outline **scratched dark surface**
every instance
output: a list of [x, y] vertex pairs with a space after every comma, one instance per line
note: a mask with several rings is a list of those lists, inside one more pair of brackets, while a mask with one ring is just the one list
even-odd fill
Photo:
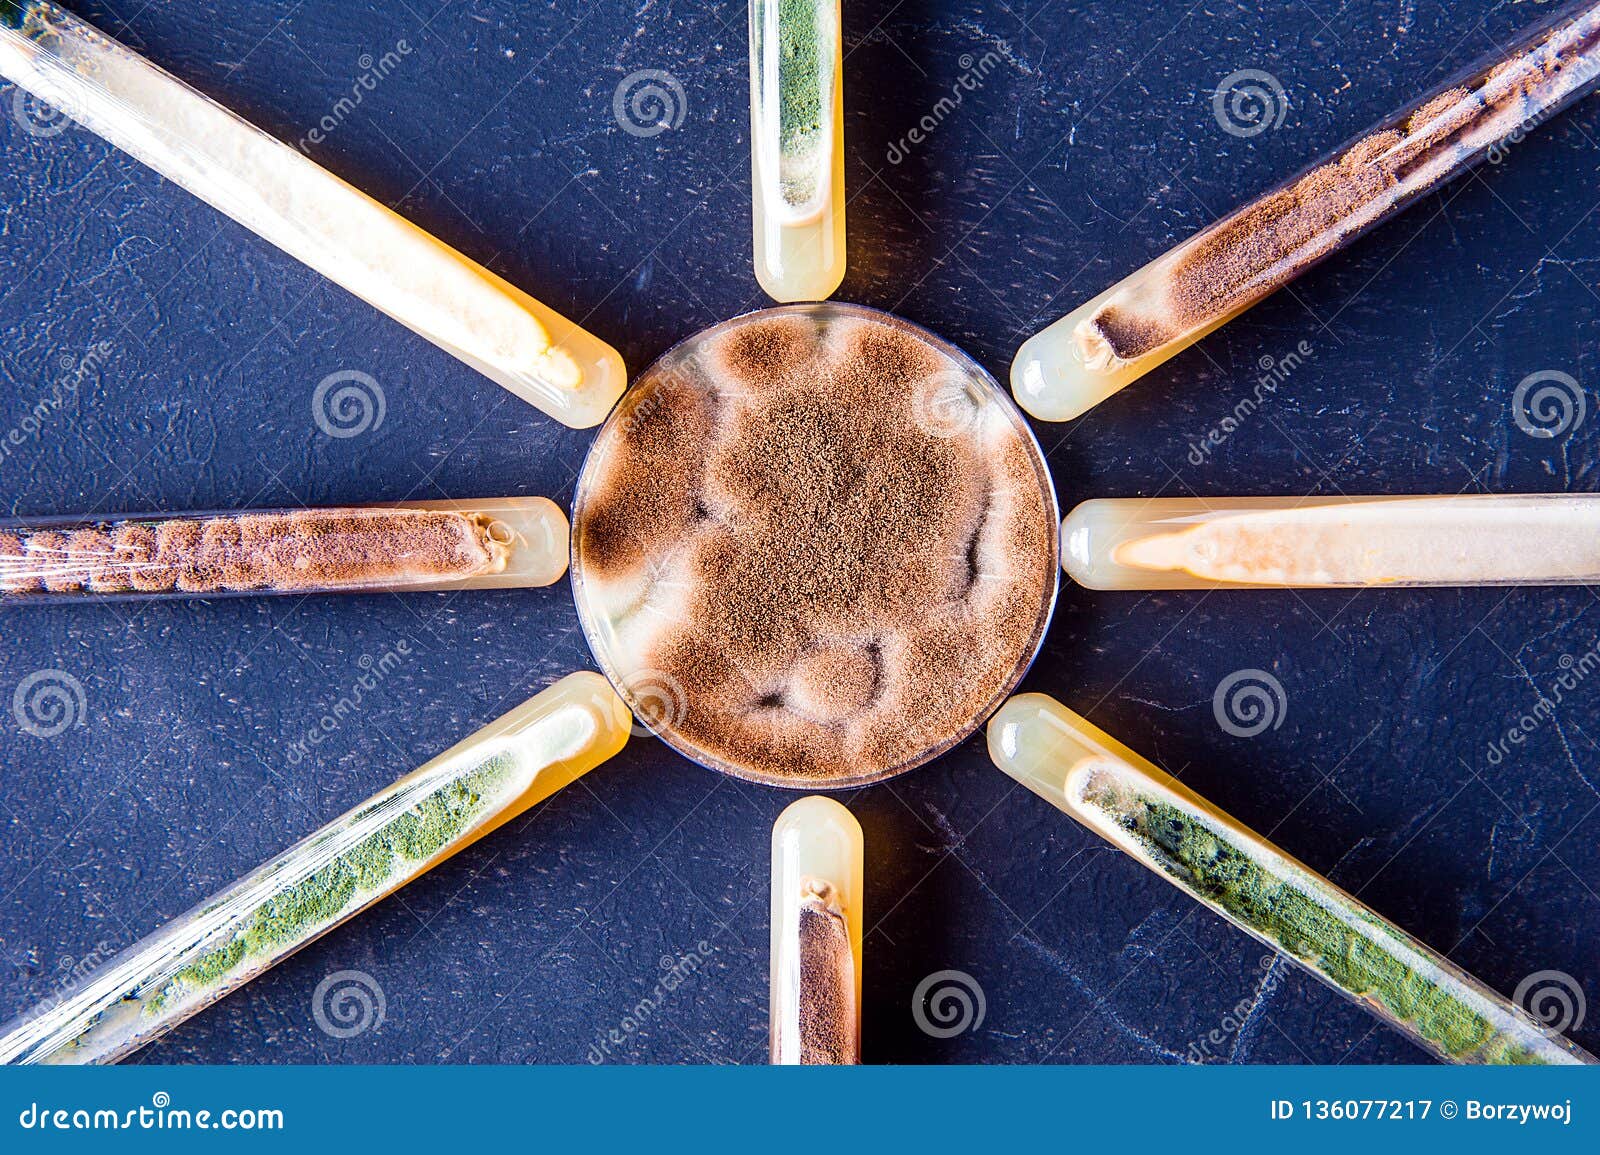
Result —
[[[1550, 11], [1537, 4], [1294, 0], [1212, 4], [848, 0], [846, 6], [850, 271], [839, 296], [897, 311], [960, 343], [1001, 378], [1021, 338]], [[1575, 1039], [1600, 1050], [1600, 680], [1581, 685], [1497, 766], [1488, 749], [1600, 635], [1600, 606], [1591, 590], [1099, 595], [1067, 588], [1028, 688], [1054, 693], [1504, 992], [1545, 969], [1574, 975], [1593, 1011]], [[77, 127], [49, 137], [23, 131], [0, 90], [0, 426], [18, 428], [70, 359], [108, 341], [106, 362], [58, 412], [0, 458], [3, 506], [20, 516], [569, 492], [589, 434], [562, 428]], [[744, 6], [685, 2], [82, 0], [74, 8], [283, 138], [299, 140], [350, 93], [365, 64], [405, 40], [413, 51], [311, 150], [321, 162], [616, 343], [634, 370], [689, 332], [759, 303], [750, 261]], [[0, 714], [0, 1015], [57, 991], [64, 961], [129, 943], [587, 658], [565, 584], [543, 591], [30, 608], [0, 615], [0, 707], [31, 672], [62, 669], [84, 686], [82, 724], [44, 740]], [[1090, 495], [1589, 491], [1596, 487], [1600, 416], [1552, 440], [1526, 436], [1511, 419], [1512, 388], [1535, 370], [1594, 381], [1600, 322], [1600, 106], [1589, 102], [1536, 132], [1501, 163], [1429, 199], [1072, 426], [1039, 426], [1064, 507]], [[790, 795], [721, 778], [647, 742], [167, 1036], [142, 1061], [760, 1062], [765, 1058], [768, 831]], [[1254, 1062], [1411, 1062], [1422, 1051], [1264, 951], [995, 772], [976, 736], [934, 765], [847, 798], [869, 842], [865, 1057], [874, 1062], [1175, 1062], [1221, 1027], [1213, 1057]], [[386, 391], [386, 420], [360, 438], [329, 439], [312, 422], [313, 387], [342, 368], [370, 373]], [[611, 111], [618, 82], [645, 67], [670, 71], [686, 92], [682, 126], [650, 139], [622, 132]], [[1229, 735], [1212, 715], [1213, 688], [1244, 667], [1271, 671], [1288, 699], [1280, 726], [1250, 740]], [[1282, 124], [1247, 139], [1221, 131], [1210, 93], [1242, 67], [1272, 72], [1288, 97]], [[382, 1026], [344, 1041], [317, 1029], [311, 999], [327, 974], [367, 971], [386, 992]], [[984, 991], [984, 1021], [946, 1040], [918, 1029], [911, 999], [924, 976], [966, 971]], [[1189, 447], [1255, 385], [1258, 361], [1307, 341], [1315, 355], [1202, 465]], [[288, 743], [401, 641], [413, 652], [307, 762], [291, 763]], [[890, 148], [990, 52], [985, 78], [896, 165]], [[637, 1025], [631, 1017], [669, 963], [695, 953], [706, 963]]]

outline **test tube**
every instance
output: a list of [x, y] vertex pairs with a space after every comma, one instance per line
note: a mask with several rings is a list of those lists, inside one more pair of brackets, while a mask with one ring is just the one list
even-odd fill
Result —
[[1600, 2], [1568, 7], [1472, 69], [1364, 133], [1271, 192], [1233, 212], [1028, 339], [1012, 362], [1012, 388], [1021, 407], [1042, 420], [1063, 421], [1075, 418], [1249, 308], [1364, 233], [1491, 154], [1503, 150], [1600, 83]]
[[566, 677], [107, 962], [63, 997], [47, 1000], [0, 1030], [0, 1063], [106, 1064], [126, 1056], [536, 804], [619, 752], [629, 736], [632, 715], [602, 677], [592, 671]]
[[467, 501], [424, 501], [389, 505], [124, 516], [101, 520], [79, 517], [0, 520], [0, 606], [149, 597], [210, 597], [267, 594], [515, 588], [551, 585], [563, 575], [569, 558], [569, 524], [559, 507], [541, 496]]
[[338, 178], [296, 150], [260, 130], [95, 28], [46, 0], [0, 2], [0, 74], [517, 395], [570, 427], [598, 425], [626, 385], [623, 361], [609, 345]]
[[755, 272], [763, 291], [780, 303], [824, 300], [840, 285], [846, 267], [840, 0], [750, 0], [751, 124]]
[[770, 1056], [774, 1065], [847, 1065], [859, 1062], [862, 966], [863, 840], [860, 825], [843, 805], [823, 796], [808, 796], [787, 807], [773, 828], [770, 1002]]
[[1600, 578], [1600, 496], [1586, 494], [1476, 495], [1447, 496], [1094, 499], [1077, 505], [1062, 523], [1062, 566], [1078, 585], [1103, 590], [1199, 589], [1225, 587], [1310, 588], [1329, 587], [1595, 584]]
[[1035, 692], [1012, 697], [988, 724], [988, 754], [1000, 769], [1171, 884], [1446, 1061], [1473, 1064], [1577, 1064], [1597, 1060], [1315, 872], [1294, 859], [1054, 699]]

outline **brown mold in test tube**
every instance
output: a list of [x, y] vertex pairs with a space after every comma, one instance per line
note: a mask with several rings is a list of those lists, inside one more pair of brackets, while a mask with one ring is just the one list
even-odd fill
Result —
[[545, 498], [532, 497], [311, 509], [157, 515], [96, 520], [83, 518], [15, 519], [0, 522], [0, 604], [93, 598], [206, 597], [227, 595], [544, 586], [557, 581], [566, 570], [569, 529], [560, 508]]
[[1020, 405], [1041, 420], [1073, 419], [1191, 345], [1432, 190], [1483, 160], [1600, 85], [1600, 1], [1570, 7], [1522, 35], [1510, 46], [1366, 132], [1274, 190], [1220, 220], [1026, 341], [1012, 364], [1012, 388]]
[[808, 796], [786, 808], [774, 826], [772, 842], [772, 929], [770, 1011], [770, 1057], [775, 1065], [845, 1065], [859, 1063], [863, 862], [863, 841], [860, 826], [842, 805], [824, 796]]

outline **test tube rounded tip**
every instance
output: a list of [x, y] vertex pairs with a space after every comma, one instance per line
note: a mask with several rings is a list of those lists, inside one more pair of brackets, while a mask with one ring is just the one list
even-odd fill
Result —
[[1032, 416], [1042, 421], [1063, 422], [1077, 418], [1121, 388], [1126, 382], [1111, 382], [1109, 374], [1092, 374], [1080, 364], [1068, 347], [1076, 320], [1074, 315], [1057, 322], [1024, 341], [1013, 360], [1010, 375], [1012, 391], [1017, 403]]
[[595, 723], [595, 734], [588, 744], [588, 750], [592, 752], [594, 765], [606, 761], [624, 748], [631, 733], [633, 722], [632, 713], [605, 677], [595, 671], [577, 671], [563, 677], [540, 696], [586, 709]]
[[[567, 426], [576, 429], [592, 428], [604, 421], [627, 385], [627, 371], [621, 355], [607, 343], [523, 296], [524, 304], [537, 314], [556, 337], [556, 343], [542, 365], [506, 371], [468, 356], [467, 361], [499, 384]], [[565, 369], [560, 375], [550, 370], [553, 366]], [[556, 378], [573, 378], [573, 384]]]
[[1047, 796], [1059, 793], [1065, 779], [1065, 768], [1073, 759], [1064, 759], [1059, 767], [1054, 756], [1071, 740], [1060, 719], [1065, 707], [1046, 694], [1025, 693], [1014, 696], [1005, 702], [988, 723], [986, 735], [989, 756], [997, 767], [1022, 785]]
[[812, 829], [833, 829], [860, 838], [859, 823], [845, 806], [833, 799], [822, 795], [809, 795], [790, 804], [779, 816], [774, 825], [775, 837], [780, 831], [800, 826]]
[[619, 352], [607, 343], [587, 334], [579, 363], [583, 376], [581, 384], [568, 394], [568, 408], [557, 417], [570, 427], [580, 429], [596, 427], [604, 421], [626, 388], [628, 378], [625, 364]]
[[[1113, 590], [1129, 588], [1123, 568], [1111, 560], [1111, 547], [1117, 538], [1117, 526], [1127, 520], [1128, 502], [1102, 498], [1084, 501], [1075, 506], [1062, 521], [1060, 532], [1060, 565], [1069, 578], [1080, 587], [1095, 590]], [[1119, 522], [1119, 512], [1124, 515]]]
[[806, 268], [798, 275], [787, 276], [775, 271], [765, 261], [757, 260], [755, 266], [757, 281], [764, 292], [774, 301], [780, 304], [793, 304], [825, 301], [830, 298], [842, 282], [845, 272], [843, 262], [831, 267]]

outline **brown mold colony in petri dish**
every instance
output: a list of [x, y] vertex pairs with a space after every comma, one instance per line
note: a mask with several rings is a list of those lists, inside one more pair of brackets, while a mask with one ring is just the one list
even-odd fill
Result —
[[1443, 90], [1393, 122], [1349, 144], [1340, 155], [1228, 218], [1179, 250], [1166, 278], [1165, 307], [1150, 311], [1139, 304], [1108, 301], [1087, 324], [1117, 359], [1130, 360], [1150, 353], [1193, 329], [1280, 288], [1404, 203], [1458, 174], [1488, 149], [1559, 107], [1600, 75], [1600, 13], [1589, 13], [1567, 24], [1469, 82]]
[[831, 305], [771, 310], [722, 325], [664, 356], [629, 392], [596, 443], [582, 481], [574, 522], [574, 590], [597, 656], [641, 716], [689, 757], [739, 776], [790, 786], [835, 786], [876, 780], [931, 758], [978, 724], [1015, 682], [1036, 648], [1055, 595], [1055, 504], [1042, 458], [1015, 412], [979, 369], [913, 327], [867, 310]]
[[0, 593], [11, 595], [79, 593], [216, 593], [248, 591], [365, 588], [404, 586], [494, 572], [505, 565], [506, 547], [493, 539], [489, 516], [451, 512], [346, 509], [316, 510], [157, 520], [125, 520], [71, 527], [0, 531]]

